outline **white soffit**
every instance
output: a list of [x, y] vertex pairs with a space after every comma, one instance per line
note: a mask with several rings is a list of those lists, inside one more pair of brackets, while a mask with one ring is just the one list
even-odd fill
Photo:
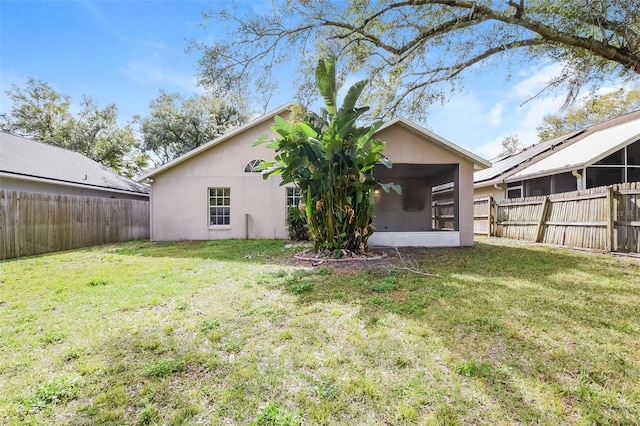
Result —
[[587, 167], [620, 149], [640, 137], [640, 118], [609, 128], [598, 131], [567, 147], [512, 175], [507, 181], [511, 181], [538, 176], [544, 176], [560, 172], [579, 169]]

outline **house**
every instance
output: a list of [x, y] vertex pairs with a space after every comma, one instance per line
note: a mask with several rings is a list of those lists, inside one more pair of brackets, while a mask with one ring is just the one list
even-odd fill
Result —
[[[291, 103], [262, 116], [207, 143], [140, 177], [151, 184], [151, 240], [203, 240], [233, 238], [287, 238], [285, 219], [287, 206], [299, 204], [300, 194], [294, 186], [281, 187], [277, 176], [265, 180], [255, 168], [261, 160], [272, 160], [275, 153], [264, 145], [253, 146], [254, 141], [262, 134], [276, 135], [271, 129], [275, 115], [287, 118]], [[473, 172], [489, 166], [488, 162], [403, 118], [396, 118], [379, 129], [375, 137], [386, 142], [385, 155], [395, 164], [391, 170], [379, 165], [376, 174], [381, 181], [399, 183], [403, 189], [402, 195], [376, 191], [375, 224], [377, 231], [368, 241], [373, 245], [418, 246], [464, 246], [473, 244]], [[445, 182], [454, 182], [451, 229], [439, 229], [433, 226], [431, 215], [431, 188]]]
[[101, 164], [86, 157], [79, 153], [44, 143], [6, 133], [0, 131], [0, 190], [19, 191], [61, 195], [73, 195], [141, 200], [149, 200], [149, 190], [148, 186], [122, 176]]
[[539, 143], [513, 154], [493, 160], [490, 168], [476, 172], [474, 176], [474, 187], [476, 196], [492, 195], [496, 199], [528, 197], [580, 190], [613, 184], [640, 181], [640, 111], [636, 111], [545, 142]]

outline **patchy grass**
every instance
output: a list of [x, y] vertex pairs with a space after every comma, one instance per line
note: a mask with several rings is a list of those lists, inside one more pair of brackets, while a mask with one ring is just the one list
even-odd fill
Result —
[[0, 424], [233, 424], [252, 425], [347, 424], [638, 424], [640, 412], [640, 268], [633, 260], [540, 247], [518, 246], [506, 247], [493, 240], [482, 240], [474, 248], [426, 250], [413, 260], [420, 268], [443, 277], [428, 277], [400, 270], [353, 271], [286, 266], [281, 260], [292, 253], [281, 241], [237, 241], [158, 244], [135, 242], [0, 262]]

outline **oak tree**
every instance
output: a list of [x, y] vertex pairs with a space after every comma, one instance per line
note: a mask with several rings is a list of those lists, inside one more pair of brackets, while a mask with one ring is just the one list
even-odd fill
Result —
[[238, 107], [223, 99], [210, 96], [194, 96], [187, 98], [177, 93], [166, 93], [161, 91], [160, 95], [150, 103], [150, 114], [145, 117], [135, 117], [139, 123], [143, 147], [157, 167], [207, 142], [244, 123], [248, 116]]
[[502, 138], [500, 143], [501, 147], [500, 156], [510, 155], [515, 153], [519, 151], [522, 147], [522, 145], [517, 134], [512, 134]]
[[577, 131], [598, 123], [603, 122], [640, 109], [640, 89], [630, 90], [619, 89], [612, 92], [601, 95], [590, 96], [587, 100], [574, 104], [566, 110], [555, 114], [544, 115], [542, 124], [536, 128], [538, 135], [540, 141], [546, 141], [572, 132]]
[[132, 127], [128, 124], [121, 125], [118, 121], [118, 114], [116, 104], [110, 104], [101, 109], [92, 98], [86, 96], [81, 99], [78, 114], [73, 114], [71, 110], [71, 98], [56, 91], [46, 82], [29, 77], [24, 86], [14, 85], [6, 93], [12, 103], [10, 111], [0, 115], [0, 129], [6, 132], [40, 141], [78, 152], [100, 163], [125, 176], [132, 177], [139, 173], [146, 166], [147, 158], [138, 148]]
[[337, 2], [329, 0], [274, 0], [271, 8], [237, 8], [236, 4], [227, 2], [206, 14], [218, 26], [226, 26], [226, 38], [212, 42], [194, 42], [194, 47], [201, 50], [201, 82], [206, 86], [220, 88], [246, 88], [252, 83], [257, 93], [268, 75], [280, 76], [285, 67], [295, 66], [303, 77], [299, 85], [301, 97], [314, 86], [304, 79], [315, 64], [315, 60], [328, 52], [336, 54], [345, 60], [349, 72], [362, 72], [371, 82], [365, 94], [377, 114], [403, 112], [410, 114], [422, 112], [430, 102], [443, 99], [460, 84], [466, 70], [491, 66], [509, 69], [516, 61], [556, 61], [562, 64], [562, 71], [548, 82], [548, 90], [565, 90], [568, 102], [574, 100], [580, 88], [589, 85], [593, 87], [610, 78], [635, 79], [640, 72], [640, 0], [355, 0]]

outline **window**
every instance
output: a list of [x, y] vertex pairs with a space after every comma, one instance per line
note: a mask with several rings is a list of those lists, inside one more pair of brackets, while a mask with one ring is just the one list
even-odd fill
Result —
[[523, 187], [522, 182], [516, 182], [512, 183], [509, 183], [507, 189], [507, 198], [522, 198], [523, 196]]
[[612, 185], [612, 184], [625, 182], [625, 167], [588, 167], [586, 173], [586, 180], [587, 184], [586, 187], [589, 188]]
[[295, 187], [290, 187], [286, 188], [286, 192], [287, 190], [286, 198], [287, 208], [293, 206], [299, 206], [302, 196], [301, 191], [299, 188]]
[[637, 141], [627, 146], [627, 164], [630, 165], [640, 165], [640, 140]]
[[577, 181], [576, 177], [569, 172], [563, 173], [552, 176], [552, 193], [560, 193], [573, 191], [577, 190]]
[[[527, 197], [536, 196], [540, 196], [549, 195], [551, 192], [551, 179], [550, 175], [545, 177], [537, 178], [526, 181], [526, 187], [525, 192]], [[517, 196], [513, 198], [518, 198]]]
[[246, 173], [261, 173], [259, 172], [261, 171], [257, 170], [261, 162], [265, 161], [261, 159], [253, 159], [247, 163], [244, 169], [245, 174]]
[[230, 225], [230, 188], [209, 188], [209, 226]]

